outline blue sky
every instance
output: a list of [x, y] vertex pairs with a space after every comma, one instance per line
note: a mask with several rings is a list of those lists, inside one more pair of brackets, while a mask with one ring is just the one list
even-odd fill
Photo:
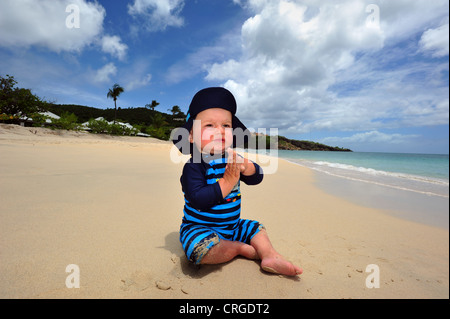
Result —
[[442, 0], [332, 0], [117, 0], [99, 1], [77, 0], [1, 0], [0, 5], [0, 75], [13, 75], [22, 87], [31, 88], [36, 95], [61, 104], [78, 104], [102, 108], [113, 108], [113, 100], [105, 98], [107, 91], [116, 82], [126, 89], [117, 102], [119, 107], [141, 107], [155, 99], [161, 104], [156, 109], [165, 113], [176, 104], [186, 113], [192, 96], [200, 89], [211, 86], [224, 86], [232, 91], [238, 101], [238, 116], [250, 129], [277, 128], [280, 135], [296, 139], [305, 139], [359, 151], [430, 153], [449, 153], [449, 3]]

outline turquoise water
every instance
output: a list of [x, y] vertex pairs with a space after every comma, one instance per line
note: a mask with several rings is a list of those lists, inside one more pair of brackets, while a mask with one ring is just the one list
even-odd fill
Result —
[[269, 161], [261, 157], [260, 163], [265, 174], [277, 174], [277, 166], [272, 163], [273, 159], [282, 159], [315, 170], [315, 185], [326, 192], [364, 206], [383, 210], [397, 217], [445, 229], [449, 228], [449, 155], [391, 153], [347, 152], [291, 151], [273, 150], [245, 150], [251, 153], [257, 153], [263, 155], [269, 155]]
[[351, 165], [346, 169], [372, 169], [385, 172], [396, 173], [401, 173], [445, 180], [449, 181], [449, 155], [419, 154], [391, 153], [347, 152], [322, 152], [300, 151], [286, 151], [280, 150], [277, 155], [282, 158], [303, 161], [322, 162], [323, 165], [340, 164], [344, 167], [346, 165]]
[[317, 171], [338, 177], [350, 180], [374, 184], [387, 187], [415, 192], [433, 196], [449, 197], [449, 155], [421, 154], [387, 153], [351, 152], [325, 152], [303, 151], [289, 151], [279, 150], [278, 157], [310, 168]]

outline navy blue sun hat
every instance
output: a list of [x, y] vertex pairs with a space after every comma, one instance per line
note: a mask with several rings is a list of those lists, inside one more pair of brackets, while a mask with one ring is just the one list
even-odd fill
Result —
[[199, 113], [205, 110], [213, 108], [221, 108], [231, 112], [232, 116], [232, 125], [234, 132], [241, 133], [240, 130], [236, 131], [237, 128], [241, 129], [243, 134], [243, 138], [236, 139], [235, 133], [233, 136], [233, 147], [238, 147], [243, 145], [248, 139], [249, 134], [248, 130], [242, 122], [235, 116], [237, 109], [236, 101], [232, 93], [223, 87], [210, 87], [198, 91], [194, 96], [190, 104], [185, 124], [173, 131], [171, 139], [177, 148], [184, 154], [192, 154], [192, 145], [189, 140], [189, 133], [192, 128], [194, 120]]

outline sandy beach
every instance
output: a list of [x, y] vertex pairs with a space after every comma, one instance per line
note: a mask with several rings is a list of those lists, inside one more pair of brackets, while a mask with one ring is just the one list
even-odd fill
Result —
[[[243, 196], [242, 217], [261, 221], [266, 227], [274, 247], [284, 256], [304, 269], [304, 273], [299, 278], [289, 278], [262, 272], [258, 262], [239, 258], [222, 265], [196, 267], [187, 262], [178, 239], [184, 201], [179, 180], [183, 163], [173, 163], [170, 157], [171, 143], [150, 138], [101, 136], [82, 132], [57, 131], [0, 124], [0, 298], [146, 298], [150, 299], [245, 298], [257, 299], [394, 298], [449, 298], [449, 227], [436, 227], [396, 217], [384, 210], [361, 206], [348, 199], [329, 194], [316, 185], [314, 171], [279, 159], [276, 174], [267, 174], [259, 186], [241, 186]], [[67, 288], [66, 279], [74, 273], [65, 271], [68, 265], [77, 265], [79, 272], [79, 288]], [[368, 265], [377, 265], [380, 288], [369, 288], [365, 281], [378, 273]]]

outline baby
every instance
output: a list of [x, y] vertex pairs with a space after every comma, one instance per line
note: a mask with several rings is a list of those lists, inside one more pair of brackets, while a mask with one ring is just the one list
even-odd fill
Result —
[[218, 264], [228, 262], [238, 255], [251, 259], [260, 259], [262, 269], [268, 272], [291, 276], [301, 275], [302, 270], [282, 257], [272, 246], [264, 226], [260, 222], [240, 218], [240, 206], [241, 202], [240, 181], [248, 185], [257, 185], [263, 180], [263, 172], [259, 165], [238, 155], [232, 148], [237, 146], [237, 137], [232, 134], [248, 130], [236, 116], [236, 102], [231, 92], [223, 88], [214, 87], [201, 90], [194, 96], [190, 105], [186, 123], [183, 127], [190, 134], [181, 134], [181, 139], [173, 139], [174, 143], [182, 153], [192, 155], [184, 166], [181, 178], [182, 189], [185, 198], [184, 215], [180, 229], [180, 239], [187, 258], [195, 264]]

